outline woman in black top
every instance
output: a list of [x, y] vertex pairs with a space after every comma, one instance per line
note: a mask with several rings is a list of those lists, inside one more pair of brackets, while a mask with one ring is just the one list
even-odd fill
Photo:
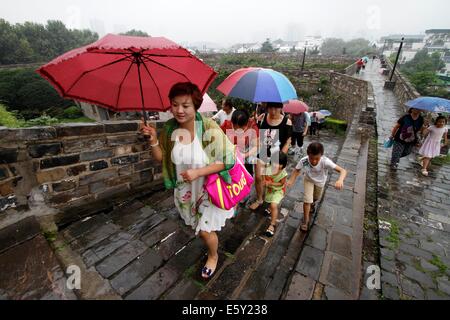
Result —
[[417, 144], [418, 140], [417, 134], [423, 132], [424, 128], [424, 120], [419, 109], [411, 108], [406, 115], [402, 116], [397, 122], [395, 126], [393, 127], [390, 138], [394, 140], [392, 152], [391, 163], [391, 168], [396, 169], [398, 165], [400, 158], [404, 157], [410, 154], [414, 146]]
[[292, 127], [291, 121], [287, 116], [282, 114], [283, 103], [267, 102], [267, 113], [263, 115], [263, 120], [259, 126], [260, 130], [259, 137], [259, 153], [255, 173], [255, 185], [257, 196], [256, 201], [249, 206], [250, 209], [255, 210], [263, 203], [264, 192], [263, 175], [265, 175], [265, 170], [270, 161], [271, 154], [281, 151], [286, 154], [291, 143]]

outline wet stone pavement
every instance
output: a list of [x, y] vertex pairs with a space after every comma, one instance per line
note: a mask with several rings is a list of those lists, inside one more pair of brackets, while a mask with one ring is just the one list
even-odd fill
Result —
[[[292, 272], [295, 268], [306, 235], [298, 230], [302, 213], [302, 202], [303, 189], [302, 180], [298, 179], [296, 186], [291, 189], [281, 205], [279, 223], [274, 237], [270, 239], [263, 236], [270, 220], [263, 208], [254, 213], [241, 205], [237, 217], [227, 221], [226, 225], [219, 234], [219, 263], [213, 278], [208, 281], [201, 279], [200, 270], [206, 260], [206, 250], [201, 240], [195, 237], [192, 229], [186, 226], [179, 216], [173, 202], [172, 191], [161, 191], [141, 200], [133, 200], [110, 212], [98, 214], [77, 222], [60, 231], [65, 241], [74, 252], [81, 256], [87, 268], [94, 268], [111, 288], [124, 299], [284, 299]], [[327, 157], [335, 159], [344, 137], [335, 137], [322, 130], [320, 139], [325, 145]], [[291, 155], [288, 170], [292, 170], [296, 163]], [[311, 140], [308, 136], [305, 140], [305, 146]]]
[[34, 217], [29, 217], [24, 219], [18, 223], [2, 229], [0, 233], [0, 300], [40, 300], [71, 300], [76, 299], [74, 292], [66, 287], [67, 279], [53, 251], [50, 247], [46, 239], [41, 233], [39, 224]]
[[403, 107], [399, 105], [392, 91], [383, 89], [385, 79], [379, 72], [379, 64], [377, 60], [374, 65], [369, 64], [361, 78], [371, 82], [373, 86], [377, 108], [378, 144], [378, 209], [381, 265], [382, 273], [382, 294], [385, 299], [450, 299], [450, 165], [432, 165], [429, 177], [423, 177], [420, 173], [420, 167], [417, 163], [414, 153], [407, 157], [401, 159], [397, 171], [390, 171], [389, 164], [391, 149], [383, 148], [383, 142], [389, 135], [394, 123], [404, 112]]

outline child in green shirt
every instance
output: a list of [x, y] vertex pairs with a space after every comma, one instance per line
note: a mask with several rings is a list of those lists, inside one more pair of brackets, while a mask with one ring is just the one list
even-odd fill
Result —
[[269, 203], [269, 209], [271, 216], [271, 221], [269, 226], [266, 231], [266, 236], [271, 237], [274, 235], [278, 216], [278, 206], [284, 197], [286, 190], [286, 180], [287, 174], [286, 170], [287, 160], [287, 155], [282, 152], [277, 152], [271, 155], [271, 165], [267, 169], [268, 171], [266, 176], [265, 174], [265, 186], [266, 190], [265, 195], [265, 202]]

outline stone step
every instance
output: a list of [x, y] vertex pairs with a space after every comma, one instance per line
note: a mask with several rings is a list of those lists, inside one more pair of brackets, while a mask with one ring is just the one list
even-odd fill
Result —
[[[261, 212], [254, 212], [244, 208], [240, 208], [237, 217], [228, 220], [224, 228], [218, 233], [219, 239], [219, 261], [216, 270], [216, 274], [220, 273], [221, 268], [226, 264], [229, 259], [234, 259], [237, 249], [241, 247], [243, 242], [248, 238], [249, 234], [255, 233], [257, 229], [266, 218]], [[170, 300], [175, 299], [192, 300], [200, 293], [205, 290], [208, 283], [214, 280], [214, 278], [208, 281], [203, 279], [200, 271], [206, 261], [206, 254], [198, 261], [185, 270], [184, 277], [165, 293], [162, 299]], [[204, 252], [207, 249], [203, 248]]]
[[[281, 282], [277, 287], [283, 288], [286, 279], [277, 277], [277, 270], [282, 259], [285, 255], [292, 238], [296, 231], [296, 228], [286, 224], [279, 225], [279, 230], [272, 242], [266, 256], [255, 270], [252, 275], [242, 288], [238, 296], [238, 299], [252, 300], [259, 300], [266, 299], [266, 296], [274, 296], [275, 294], [267, 291], [269, 286], [274, 287], [273, 283], [275, 279]], [[297, 227], [299, 223], [297, 222]]]
[[261, 254], [270, 244], [270, 240], [261, 236], [267, 227], [267, 223], [265, 218], [262, 218], [258, 224], [256, 230], [248, 235], [234, 255], [229, 257], [221, 268], [217, 271], [215, 276], [211, 279], [204, 290], [195, 297], [201, 300], [232, 299], [234, 295], [235, 290], [241, 286], [243, 282], [245, 282], [252, 272], [254, 267], [265, 254]]

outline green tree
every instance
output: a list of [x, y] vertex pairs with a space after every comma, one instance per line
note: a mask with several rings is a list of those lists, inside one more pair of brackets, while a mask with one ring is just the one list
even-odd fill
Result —
[[0, 64], [8, 64], [23, 63], [30, 62], [32, 59], [33, 53], [29, 43], [26, 39], [17, 34], [13, 26], [3, 19], [0, 19]]
[[261, 48], [261, 52], [275, 52], [276, 50], [273, 46], [269, 38], [268, 37], [264, 43], [263, 43]]
[[354, 39], [346, 42], [345, 45], [347, 54], [354, 56], [358, 56], [358, 57], [366, 55], [373, 51], [372, 46], [371, 48], [370, 43], [368, 40], [361, 38], [357, 38], [359, 39]]
[[413, 59], [406, 63], [402, 67], [402, 71], [406, 73], [424, 72], [429, 71], [434, 73], [445, 67], [445, 63], [441, 59], [440, 54], [436, 52], [430, 55], [429, 56], [428, 51], [426, 48], [417, 52]]
[[124, 33], [121, 33], [121, 35], [134, 36], [145, 37], [149, 37], [149, 36], [146, 32], [138, 30], [133, 29], [131, 30], [130, 30]]
[[344, 50], [345, 46], [345, 41], [341, 39], [335, 38], [326, 38], [322, 44], [321, 49], [322, 56], [323, 55], [328, 56], [337, 55], [341, 55]]
[[19, 115], [26, 119], [34, 118], [40, 116], [44, 111], [53, 116], [57, 116], [62, 115], [64, 108], [74, 104], [72, 101], [61, 98], [54, 88], [44, 79], [37, 74], [33, 68], [19, 68], [18, 69], [0, 70], [0, 101], [7, 107], [9, 111], [17, 110]]

